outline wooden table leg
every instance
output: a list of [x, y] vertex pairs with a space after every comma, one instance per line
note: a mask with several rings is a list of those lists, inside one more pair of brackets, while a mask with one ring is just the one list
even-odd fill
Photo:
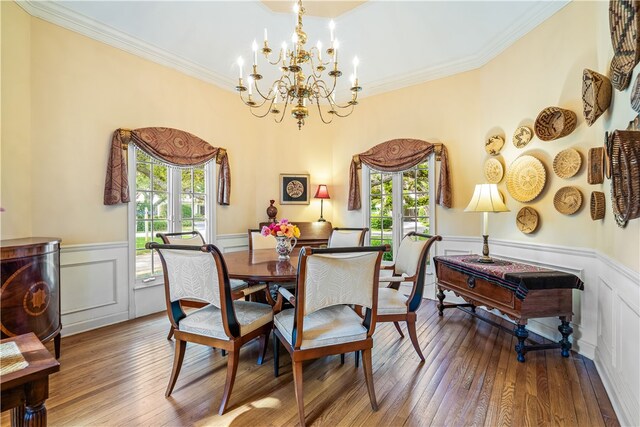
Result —
[[26, 399], [24, 417], [24, 427], [45, 427], [47, 424], [47, 413], [45, 405], [45, 401], [48, 396], [48, 377], [40, 380], [34, 381], [28, 384], [25, 389], [25, 395]]
[[21, 427], [24, 425], [25, 409], [24, 404], [21, 404], [11, 409], [11, 426], [14, 427]]
[[523, 324], [522, 321], [519, 321], [514, 331], [515, 336], [518, 338], [518, 342], [515, 346], [515, 350], [517, 353], [517, 360], [522, 363], [525, 362], [525, 346], [524, 342], [528, 337], [529, 333], [526, 328], [526, 319]]
[[439, 286], [438, 285], [438, 290], [437, 297], [439, 301], [437, 305], [438, 311], [439, 316], [443, 317], [444, 304], [445, 294], [443, 293], [443, 289]]
[[558, 329], [562, 335], [562, 339], [559, 342], [561, 349], [561, 355], [564, 357], [569, 357], [572, 345], [568, 338], [572, 334], [573, 330], [570, 324], [570, 318], [567, 316], [560, 316], [561, 323], [558, 327]]

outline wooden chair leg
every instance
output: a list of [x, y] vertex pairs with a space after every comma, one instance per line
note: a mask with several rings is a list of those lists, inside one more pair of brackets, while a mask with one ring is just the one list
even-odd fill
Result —
[[394, 325], [399, 334], [400, 334], [401, 338], [404, 338], [404, 335], [400, 327], [399, 322], [395, 321], [397, 322], [393, 322]]
[[357, 368], [359, 367], [360, 351], [356, 351], [354, 355], [355, 359], [355, 367]]
[[416, 321], [415, 312], [413, 316], [409, 316], [407, 320], [407, 327], [411, 341], [416, 351], [422, 362], [426, 361], [425, 360], [419, 345], [417, 337], [416, 326]]
[[374, 386], [372, 370], [372, 349], [366, 349], [362, 351], [362, 358], [365, 377], [369, 396], [372, 409], [376, 412], [378, 409]]
[[227, 375], [222, 399], [221, 404], [219, 410], [219, 415], [223, 415], [226, 410], [233, 387], [237, 370], [239, 359], [239, 349], [234, 349], [229, 351], [228, 357], [227, 368]]
[[174, 362], [168, 386], [165, 393], [165, 397], [169, 397], [173, 389], [177, 380], [183, 362], [186, 346], [186, 341], [176, 340], [174, 354]]
[[227, 350], [221, 349], [221, 352], [222, 356], [226, 356], [227, 352], [225, 351]]
[[295, 393], [298, 409], [300, 423], [301, 427], [305, 426], [304, 406], [303, 385], [303, 362], [292, 362]]
[[274, 377], [278, 378], [279, 372], [279, 340], [277, 336], [274, 331], [273, 336], [273, 342], [274, 364]]
[[263, 362], [266, 354], [268, 339], [269, 341], [269, 333], [271, 332], [267, 332], [267, 333], [260, 336], [259, 339], [259, 354], [257, 364], [261, 366]]
[[167, 338], [167, 340], [171, 340], [174, 334], [174, 328], [172, 324], [170, 327], [170, 328]]
[[342, 366], [345, 362], [345, 355], [343, 352], [340, 356]]

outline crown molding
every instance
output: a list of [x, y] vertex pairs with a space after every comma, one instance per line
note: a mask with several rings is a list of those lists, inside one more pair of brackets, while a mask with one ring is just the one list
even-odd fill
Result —
[[113, 28], [52, 1], [18, 0], [17, 4], [24, 10], [31, 15], [119, 49], [148, 60], [174, 69], [188, 75], [218, 86], [223, 89], [234, 92], [236, 81], [212, 71], [196, 63], [164, 50], [158, 47], [123, 33]]
[[[111, 27], [76, 12], [52, 1], [18, 0], [18, 5], [31, 15], [73, 31], [140, 57], [177, 70], [185, 74], [215, 85], [227, 91], [234, 92], [235, 80], [212, 71], [198, 64], [131, 36], [125, 34]], [[361, 93], [359, 97], [364, 98], [477, 69], [483, 66], [525, 35], [568, 4], [569, 0], [536, 2], [533, 10], [525, 16], [513, 21], [508, 30], [502, 33], [480, 51], [468, 57], [411, 72], [398, 74], [384, 79], [366, 82], [366, 90]], [[337, 97], [348, 97], [348, 89]], [[367, 7], [367, 2], [356, 9]], [[353, 13], [354, 9], [344, 14]], [[266, 5], [260, 5], [266, 9]]]

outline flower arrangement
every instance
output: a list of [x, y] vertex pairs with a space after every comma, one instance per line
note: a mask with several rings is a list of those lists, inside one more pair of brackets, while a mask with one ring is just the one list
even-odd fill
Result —
[[287, 219], [282, 219], [278, 222], [269, 224], [268, 226], [263, 226], [261, 233], [264, 237], [271, 235], [275, 237], [284, 237], [291, 238], [295, 237], [296, 239], [300, 237], [300, 230], [296, 225], [289, 223]]

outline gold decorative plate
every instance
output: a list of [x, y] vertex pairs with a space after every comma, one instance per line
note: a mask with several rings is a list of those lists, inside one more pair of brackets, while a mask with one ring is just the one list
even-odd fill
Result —
[[519, 126], [516, 130], [513, 136], [513, 144], [515, 147], [520, 149], [523, 148], [531, 141], [533, 134], [532, 130], [526, 126]]
[[525, 234], [529, 234], [533, 232], [537, 229], [539, 221], [539, 216], [536, 210], [530, 207], [523, 207], [518, 213], [516, 219], [516, 223], [518, 228], [521, 232]]
[[580, 154], [577, 150], [570, 148], [559, 152], [554, 159], [553, 164], [553, 170], [558, 177], [566, 179], [574, 176], [580, 169], [582, 162]]
[[582, 205], [583, 197], [578, 188], [571, 186], [563, 187], [557, 191], [554, 197], [554, 207], [559, 212], [566, 215], [571, 215], [577, 212]]
[[507, 189], [514, 199], [521, 202], [528, 202], [536, 198], [543, 190], [546, 180], [546, 171], [541, 161], [535, 157], [528, 155], [523, 155], [516, 159], [509, 167], [506, 174], [507, 182]]
[[485, 162], [484, 169], [484, 174], [486, 179], [488, 183], [498, 183], [502, 180], [504, 173], [504, 169], [501, 162], [495, 158], [490, 158]]
[[485, 144], [485, 149], [487, 153], [493, 156], [497, 156], [504, 145], [504, 138], [499, 135], [494, 135], [489, 138]]

